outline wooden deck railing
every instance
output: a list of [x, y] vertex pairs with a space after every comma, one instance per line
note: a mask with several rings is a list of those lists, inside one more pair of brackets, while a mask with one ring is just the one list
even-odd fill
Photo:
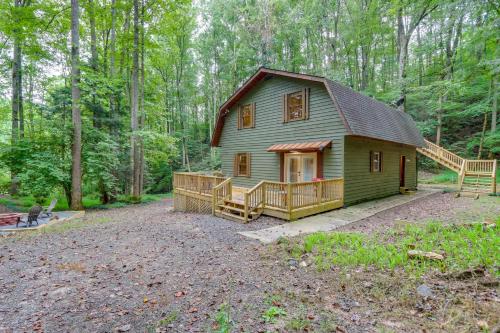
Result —
[[465, 166], [465, 171], [466, 175], [468, 173], [494, 175], [494, 171], [496, 162], [496, 160], [467, 160]]
[[191, 173], [174, 173], [174, 193], [206, 201], [211, 205], [212, 213], [215, 214], [217, 209], [231, 200], [242, 205], [242, 216], [245, 223], [266, 211], [270, 215], [290, 220], [343, 206], [343, 195], [344, 183], [343, 179], [331, 179], [311, 182], [291, 183], [268, 181], [261, 181], [251, 189], [243, 190], [243, 196], [238, 199], [233, 197], [233, 187], [232, 178], [228, 178]]
[[174, 189], [179, 189], [194, 192], [201, 194], [212, 195], [212, 189], [227, 179], [223, 177], [213, 176], [195, 173], [183, 173], [175, 172], [174, 175]]

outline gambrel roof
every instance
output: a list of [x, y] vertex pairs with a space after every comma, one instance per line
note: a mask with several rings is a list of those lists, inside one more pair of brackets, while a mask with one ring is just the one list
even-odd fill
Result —
[[354, 135], [420, 147], [424, 146], [424, 140], [411, 116], [403, 112], [345, 86], [323, 77], [277, 70], [262, 67], [251, 77], [220, 107], [211, 143], [213, 147], [218, 146], [225, 118], [230, 109], [250, 90], [260, 81], [269, 75], [281, 76], [323, 83], [342, 119], [348, 135]]

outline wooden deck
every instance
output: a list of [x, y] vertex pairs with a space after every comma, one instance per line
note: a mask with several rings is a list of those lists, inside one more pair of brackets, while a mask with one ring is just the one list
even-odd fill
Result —
[[311, 182], [291, 183], [268, 181], [262, 181], [251, 189], [233, 186], [231, 178], [225, 178], [189, 173], [174, 173], [174, 209], [180, 211], [187, 211], [203, 213], [209, 213], [226, 218], [246, 223], [257, 218], [262, 214], [288, 220], [292, 220], [338, 208], [343, 207], [343, 179], [331, 179]]

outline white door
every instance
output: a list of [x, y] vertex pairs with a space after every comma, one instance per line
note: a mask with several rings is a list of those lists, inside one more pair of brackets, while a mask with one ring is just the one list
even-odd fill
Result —
[[313, 178], [316, 178], [316, 153], [289, 153], [285, 155], [285, 180], [292, 183], [299, 182], [305, 182], [312, 181]]

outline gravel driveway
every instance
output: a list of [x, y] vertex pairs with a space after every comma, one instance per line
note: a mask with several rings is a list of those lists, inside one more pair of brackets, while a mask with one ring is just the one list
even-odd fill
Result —
[[[168, 200], [147, 205], [139, 205], [118, 209], [88, 212], [84, 219], [71, 222], [74, 227], [50, 230], [40, 233], [0, 239], [0, 331], [26, 332], [211, 332], [214, 328], [214, 318], [221, 304], [229, 303], [231, 321], [235, 323], [234, 330], [244, 332], [288, 331], [281, 319], [271, 325], [262, 319], [263, 312], [276, 302], [288, 311], [287, 321], [302, 311], [320, 332], [340, 331], [357, 332], [373, 331], [385, 310], [390, 314], [394, 311], [383, 304], [374, 304], [352, 292], [345, 278], [334, 271], [319, 273], [312, 267], [300, 267], [291, 271], [286, 254], [280, 256], [274, 249], [239, 235], [237, 231], [254, 230], [280, 224], [279, 220], [263, 217], [254, 222], [244, 225], [206, 215], [175, 213], [168, 210], [172, 202]], [[270, 295], [281, 295], [281, 301], [270, 300]]]

